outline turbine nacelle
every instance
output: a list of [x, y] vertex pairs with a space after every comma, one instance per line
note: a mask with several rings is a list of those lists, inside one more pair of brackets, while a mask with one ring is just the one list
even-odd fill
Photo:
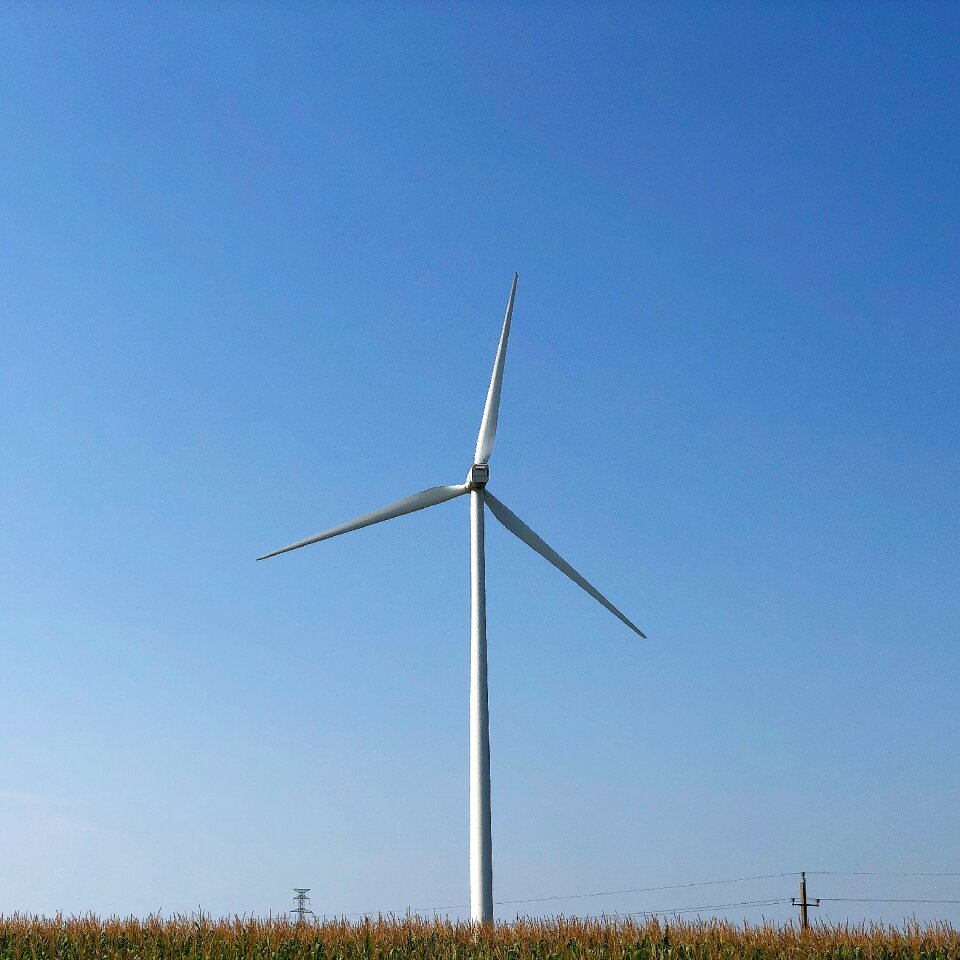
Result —
[[490, 473], [488, 464], [485, 463], [473, 464], [466, 478], [466, 485], [470, 490], [477, 489], [481, 489], [487, 485]]

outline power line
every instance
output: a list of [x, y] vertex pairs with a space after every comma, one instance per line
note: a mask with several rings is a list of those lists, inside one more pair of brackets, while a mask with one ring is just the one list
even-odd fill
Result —
[[806, 871], [809, 875], [832, 876], [880, 876], [903, 877], [960, 877], [960, 872], [921, 872], [917, 871], [905, 872], [881, 871]]
[[785, 898], [771, 898], [773, 899], [733, 902], [735, 903], [703, 905], [692, 907], [685, 907], [655, 910], [637, 911], [625, 914], [623, 916], [641, 916], [654, 917], [668, 914], [676, 916], [685, 913], [697, 912], [703, 910], [712, 910], [731, 909], [741, 907], [764, 906], [785, 903]]
[[[624, 914], [614, 914], [613, 916], [638, 917], [636, 916], [652, 917], [668, 915], [674, 916], [706, 910], [723, 910], [744, 907], [769, 906], [791, 902], [784, 898], [770, 898], [772, 899], [732, 902], [734, 903], [701, 905], [692, 907], [664, 908], [653, 910], [636, 911]], [[934, 904], [960, 904], [960, 900], [930, 899], [869, 898], [816, 898], [823, 902], [886, 903]], [[809, 905], [813, 905], [813, 901], [809, 901]], [[797, 899], [791, 898], [792, 902]]]
[[[683, 889], [770, 879], [778, 879], [795, 875], [795, 871], [782, 873], [733, 878], [717, 880], [691, 882], [676, 884], [562, 895], [553, 895], [541, 897], [512, 899], [495, 901], [495, 905], [501, 906], [548, 902], [562, 900], [579, 899]], [[415, 908], [419, 910], [437, 912], [468, 907], [469, 903], [441, 907]]]
[[654, 892], [752, 881], [770, 879], [777, 879], [795, 875], [795, 871], [783, 873], [734, 878], [719, 880], [704, 881], [649, 887], [564, 895], [556, 895], [544, 897], [496, 901], [496, 905], [509, 905], [572, 899], [577, 899], [650, 892]]
[[[635, 917], [639, 916], [652, 917], [668, 915], [677, 915], [705, 910], [721, 910], [745, 907], [766, 906], [790, 903], [797, 898], [771, 898], [763, 900], [742, 901], [723, 904], [712, 904], [689, 907], [667, 908], [629, 912], [624, 914], [616, 913], [610, 916]], [[880, 898], [816, 898], [823, 902], [884, 903], [954, 904], [960, 904], [959, 900]], [[813, 905], [814, 901], [809, 901], [809, 905]]]
[[[502, 906], [556, 901], [560, 900], [593, 898], [598, 897], [674, 890], [781, 878], [798, 875], [796, 871], [780, 873], [665, 885], [564, 895], [553, 895], [541, 897], [515, 899], [495, 901], [495, 905]], [[470, 904], [463, 903], [443, 906], [411, 908], [416, 912], [438, 912], [468, 908]], [[370, 911], [341, 914], [343, 916], [372, 916], [383, 911]]]
[[[801, 876], [802, 871], [787, 871], [778, 873], [664, 885], [538, 897], [508, 899], [495, 901], [496, 906], [511, 906], [569, 900], [697, 888], [702, 887]], [[960, 877], [960, 872], [898, 871], [822, 871], [806, 871], [808, 875], [825, 876], [937, 877]], [[631, 916], [686, 913], [709, 909], [726, 909], [741, 906], [754, 906], [790, 902], [785, 898], [774, 898], [769, 900], [741, 901], [736, 903], [677, 908], [653, 911], [639, 911], [620, 915]], [[960, 900], [877, 898], [821, 898], [823, 902], [898, 903], [957, 904]], [[469, 902], [442, 906], [408, 908], [396, 913], [404, 913], [411, 909], [416, 913], [436, 913], [469, 908]], [[382, 914], [382, 910], [339, 914], [345, 917], [366, 917]], [[808, 901], [808, 905], [814, 905], [813, 901]]]
[[[773, 898], [764, 900], [741, 901], [723, 904], [712, 904], [690, 907], [666, 908], [651, 910], [636, 911], [624, 914], [614, 914], [614, 916], [626, 916], [631, 917], [642, 916], [653, 917], [667, 915], [677, 915], [705, 910], [715, 910], [783, 904], [790, 902], [785, 898]], [[952, 904], [960, 904], [960, 900], [879, 898], [816, 898], [823, 902], [885, 903]]]
[[[731, 877], [725, 880], [697, 880], [691, 883], [671, 883], [656, 887], [632, 887], [627, 890], [601, 890], [590, 893], [577, 893], [557, 894], [547, 897], [525, 897], [514, 900], [494, 900], [494, 906], [503, 907], [515, 906], [522, 903], [546, 903], [556, 900], [581, 900], [593, 897], [613, 897], [631, 893], [658, 893], [664, 890], [685, 890], [694, 887], [710, 887], [726, 883], [746, 883], [752, 880], [778, 880], [784, 877], [796, 876], [796, 871], [789, 871], [785, 873], [766, 873], [753, 877]], [[470, 903], [457, 903], [444, 907], [414, 907], [416, 911], [439, 913], [445, 910], [460, 910], [470, 906]], [[349, 914], [349, 916], [369, 916], [369, 914]]]
[[899, 898], [844, 898], [840, 897], [834, 898], [828, 897], [818, 898], [825, 902], [873, 903], [899, 903], [922, 904], [960, 904], [960, 899], [921, 899]]

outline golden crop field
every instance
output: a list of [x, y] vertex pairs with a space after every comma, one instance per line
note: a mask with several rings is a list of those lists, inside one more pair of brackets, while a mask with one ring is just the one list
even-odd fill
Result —
[[384, 918], [358, 923], [343, 921], [289, 922], [285, 920], [165, 918], [41, 918], [16, 915], [0, 919], [0, 960], [233, 960], [391, 960], [396, 957], [434, 960], [572, 960], [592, 958], [614, 960], [820, 960], [960, 960], [960, 932], [947, 925], [891, 927], [816, 927], [803, 934], [797, 927], [766, 924], [741, 926], [721, 921], [677, 922], [561, 919], [516, 921], [476, 931], [470, 924], [433, 920]]

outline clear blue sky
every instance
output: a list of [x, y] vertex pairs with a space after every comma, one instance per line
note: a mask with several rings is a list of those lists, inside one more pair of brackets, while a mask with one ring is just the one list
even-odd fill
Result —
[[[284, 910], [294, 885], [310, 886], [320, 913], [462, 904], [467, 900], [468, 508], [464, 500], [257, 565], [256, 555], [434, 483], [460, 482], [470, 462], [510, 280], [521, 273], [491, 488], [650, 633], [645, 643], [491, 521], [487, 540], [496, 900], [806, 870], [959, 871], [960, 371], [958, 321], [960, 10], [956, 4], [449, 5], [7, 4], [0, 39], [0, 685], [0, 911]], [[728, 887], [531, 905], [532, 911], [636, 910], [792, 895], [789, 878]], [[813, 895], [960, 898], [960, 879], [818, 878]], [[833, 904], [827, 916], [900, 918], [913, 907]], [[960, 906], [916, 907], [917, 916], [960, 918]]]

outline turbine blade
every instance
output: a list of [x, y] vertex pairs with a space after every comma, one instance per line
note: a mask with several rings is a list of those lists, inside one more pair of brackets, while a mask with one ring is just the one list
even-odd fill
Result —
[[641, 637], [646, 639], [646, 635], [616, 607], [608, 600], [527, 525], [487, 490], [484, 490], [484, 498], [495, 518], [513, 534], [550, 562]]
[[467, 493], [469, 489], [464, 483], [460, 485], [440, 486], [429, 488], [355, 519], [332, 528], [324, 532], [289, 545], [257, 558], [262, 560], [374, 524], [437, 505]]
[[475, 463], [484, 464], [489, 461], [495, 442], [505, 359], [518, 276], [515, 272], [506, 311], [492, 376], [489, 387], [477, 442], [474, 459]]

